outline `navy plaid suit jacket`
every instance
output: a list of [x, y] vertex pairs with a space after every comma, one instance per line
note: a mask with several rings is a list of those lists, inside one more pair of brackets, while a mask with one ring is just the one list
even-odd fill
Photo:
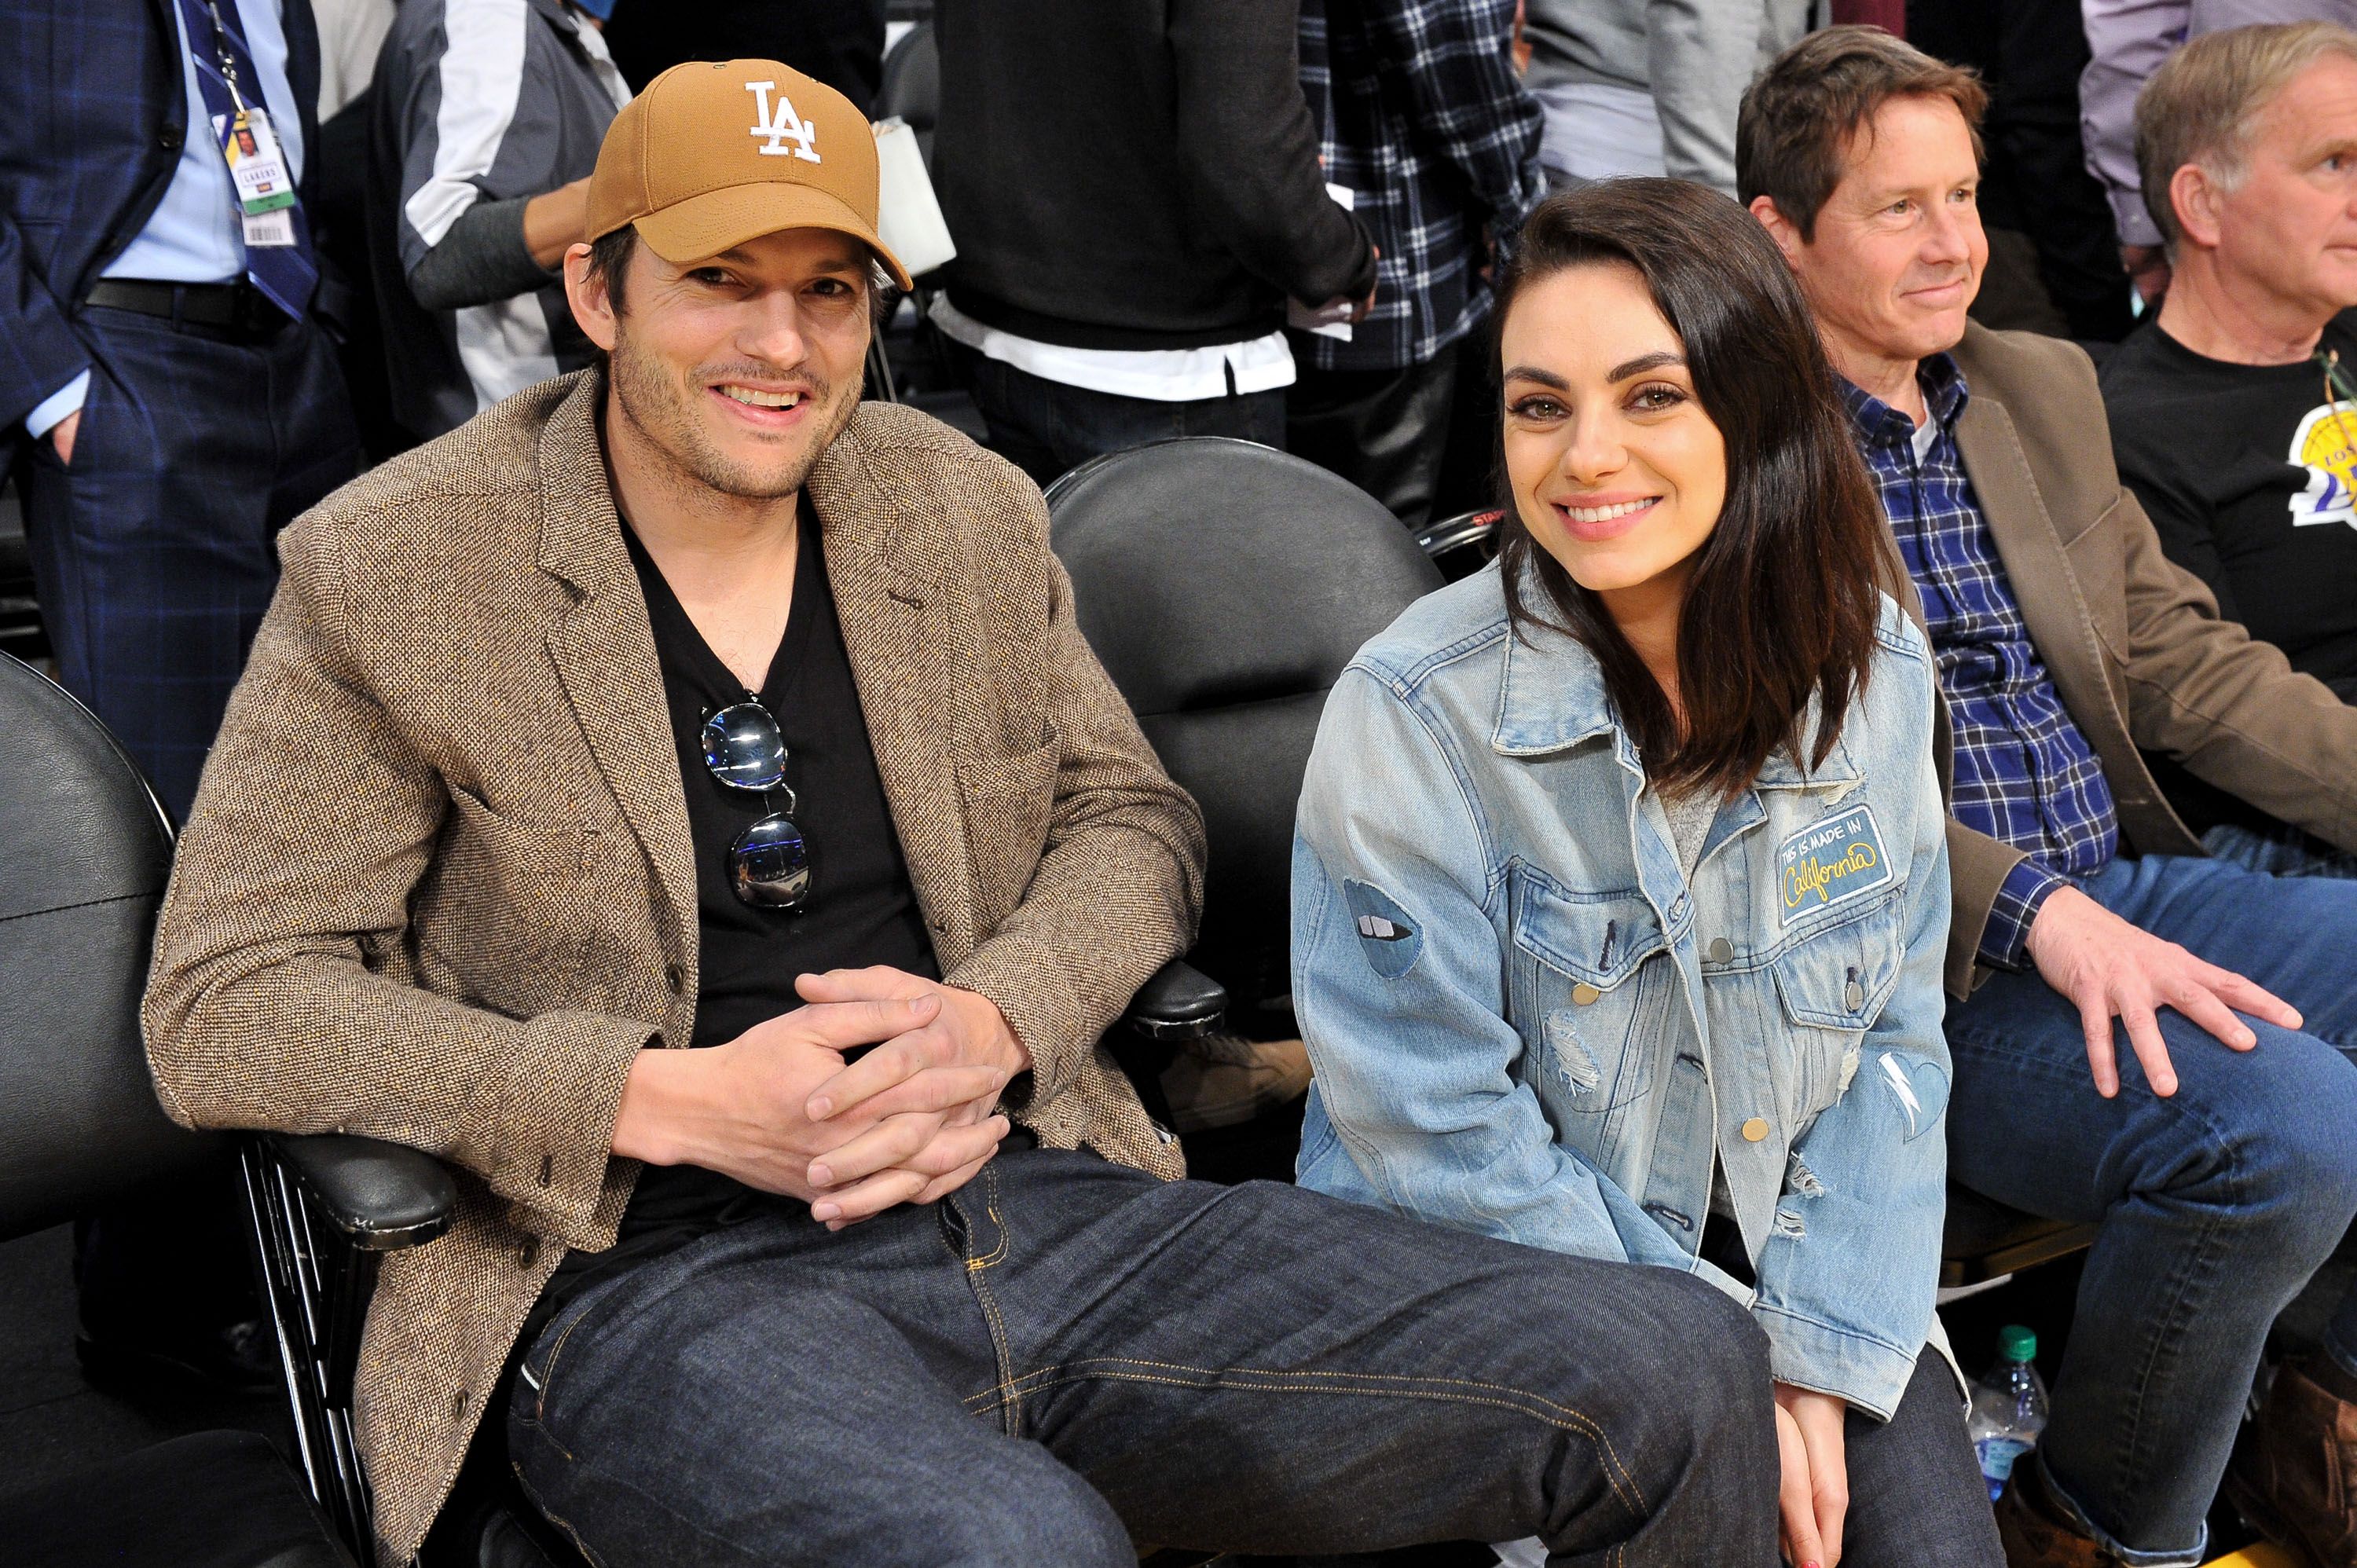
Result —
[[[20, 436], [23, 417], [91, 363], [69, 318], [105, 267], [139, 232], [165, 192], [184, 137], [191, 134], [172, 0], [6, 0], [0, 7], [0, 432]], [[304, 146], [316, 150], [319, 52], [310, 0], [282, 0], [290, 85], [302, 110]], [[0, 478], [5, 478], [16, 441], [0, 439]], [[303, 177], [307, 201], [317, 178], [314, 156]]]

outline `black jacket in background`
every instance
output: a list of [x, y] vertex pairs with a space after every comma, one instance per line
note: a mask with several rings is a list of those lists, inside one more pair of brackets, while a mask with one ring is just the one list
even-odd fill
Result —
[[621, 0], [603, 36], [618, 68], [635, 93], [668, 67], [685, 61], [750, 58], [777, 59], [845, 93], [862, 112], [872, 116], [880, 81], [886, 27], [885, 0], [696, 0], [685, 5], [662, 4], [656, 0]]
[[1297, 0], [936, 0], [942, 94], [931, 174], [959, 256], [947, 272], [953, 304], [979, 320], [1042, 341], [1091, 349], [1159, 349], [1241, 341], [1280, 328], [1287, 295], [1311, 303], [1365, 295], [1374, 284], [1373, 249], [1360, 225], [1327, 196], [1297, 61]]

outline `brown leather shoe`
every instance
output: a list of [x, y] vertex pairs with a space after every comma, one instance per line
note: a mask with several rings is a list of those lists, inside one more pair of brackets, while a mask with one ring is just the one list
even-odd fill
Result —
[[2357, 1405], [2320, 1383], [2316, 1368], [2289, 1360], [2279, 1367], [2256, 1418], [2241, 1434], [2222, 1485], [2226, 1498], [2252, 1526], [2287, 1552], [2304, 1568], [2357, 1568]]
[[2026, 1455], [2014, 1469], [2006, 1489], [1994, 1507], [1999, 1534], [2008, 1568], [2108, 1568], [2116, 1562], [2098, 1542], [2064, 1520], [2048, 1501], [2043, 1486], [2038, 1482], [2038, 1465]]
[[1238, 1124], [1304, 1097], [1311, 1080], [1311, 1065], [1302, 1040], [1254, 1041], [1232, 1035], [1217, 1034], [1185, 1043], [1160, 1078], [1170, 1111], [1173, 1130], [1189, 1134]]

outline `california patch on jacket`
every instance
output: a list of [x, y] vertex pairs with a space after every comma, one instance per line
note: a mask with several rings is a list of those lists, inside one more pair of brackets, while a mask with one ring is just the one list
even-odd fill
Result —
[[1845, 902], [1889, 885], [1893, 875], [1871, 807], [1861, 805], [1812, 824], [1788, 836], [1778, 849], [1779, 920], [1783, 925], [1810, 911]]

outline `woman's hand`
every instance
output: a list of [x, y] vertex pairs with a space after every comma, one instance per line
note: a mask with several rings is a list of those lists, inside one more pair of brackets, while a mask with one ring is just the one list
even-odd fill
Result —
[[1796, 1568], [1835, 1568], [1841, 1558], [1843, 1530], [1848, 1498], [1845, 1446], [1846, 1402], [1840, 1398], [1780, 1382], [1773, 1385], [1781, 1475], [1779, 1496], [1781, 1544], [1786, 1561]]

